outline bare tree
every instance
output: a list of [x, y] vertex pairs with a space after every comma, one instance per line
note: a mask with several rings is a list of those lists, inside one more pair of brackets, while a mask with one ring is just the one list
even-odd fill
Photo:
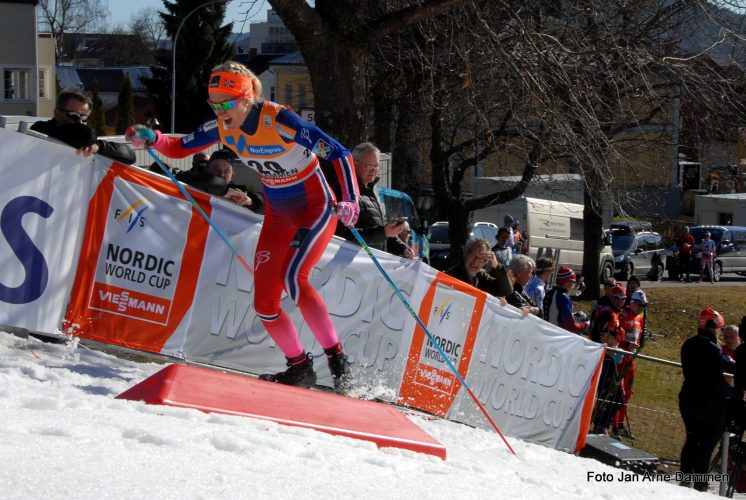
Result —
[[39, 0], [39, 13], [40, 30], [49, 32], [54, 36], [56, 43], [56, 57], [60, 59], [64, 38], [66, 34], [91, 32], [103, 27], [109, 15], [108, 9], [102, 0]]
[[157, 50], [161, 41], [165, 39], [166, 31], [157, 9], [151, 7], [141, 9], [131, 16], [129, 23], [129, 32], [132, 34], [138, 34], [144, 38], [151, 51]]

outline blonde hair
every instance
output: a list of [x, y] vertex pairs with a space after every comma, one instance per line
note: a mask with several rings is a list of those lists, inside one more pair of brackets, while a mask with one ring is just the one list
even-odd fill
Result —
[[227, 72], [232, 73], [246, 77], [251, 80], [254, 94], [254, 100], [257, 101], [262, 99], [262, 86], [260, 81], [256, 75], [252, 71], [242, 64], [234, 61], [227, 61], [213, 68], [211, 72]]

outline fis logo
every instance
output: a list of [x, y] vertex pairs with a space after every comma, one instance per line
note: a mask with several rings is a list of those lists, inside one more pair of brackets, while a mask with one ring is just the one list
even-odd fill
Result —
[[435, 307], [433, 313], [438, 319], [438, 324], [442, 324], [446, 320], [450, 319], [450, 309], [452, 305], [452, 299], [448, 298], [440, 305]]
[[115, 210], [114, 215], [116, 222], [120, 222], [124, 220], [129, 224], [126, 233], [129, 233], [136, 225], [143, 228], [147, 219], [141, 215], [149, 208], [149, 206], [145, 197], [141, 197], [140, 199], [133, 203], [126, 209], [123, 212], [120, 208]]
[[218, 87], [220, 83], [220, 75], [216, 75], [214, 76], [213, 76], [209, 83], [209, 88]]
[[263, 118], [263, 126], [267, 128], [272, 128], [272, 117], [267, 115], [264, 115]]

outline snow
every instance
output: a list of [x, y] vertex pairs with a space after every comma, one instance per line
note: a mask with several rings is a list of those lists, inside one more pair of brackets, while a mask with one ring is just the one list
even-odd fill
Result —
[[[508, 437], [518, 456], [512, 456], [497, 434], [451, 422], [409, 415], [419, 426], [447, 447], [448, 460], [402, 450], [377, 448], [371, 443], [260, 420], [113, 399], [119, 394], [165, 367], [158, 363], [139, 363], [86, 348], [73, 341], [66, 345], [45, 343], [0, 332], [0, 496], [4, 499], [194, 499], [272, 499], [297, 497], [304, 499], [408, 499], [577, 498], [625, 499], [636, 498], [699, 498], [704, 494], [666, 482], [621, 482], [620, 469]], [[588, 472], [612, 474], [613, 480], [605, 482], [588, 480]]]

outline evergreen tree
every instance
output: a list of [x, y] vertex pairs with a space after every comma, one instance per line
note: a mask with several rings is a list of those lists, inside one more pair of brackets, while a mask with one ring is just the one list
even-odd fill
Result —
[[128, 126], [134, 123], [134, 105], [132, 87], [129, 77], [125, 75], [120, 91], [118, 95], [117, 106], [115, 130], [115, 134], [120, 135], [124, 134]]
[[[189, 132], [199, 125], [213, 113], [206, 103], [207, 93], [207, 84], [211, 70], [215, 66], [232, 58], [235, 52], [235, 47], [227, 42], [232, 30], [232, 22], [221, 27], [225, 14], [226, 5], [217, 3], [201, 7], [205, 0], [163, 0], [166, 12], [159, 12], [168, 36], [173, 39], [180, 24], [193, 9], [198, 8], [186, 20], [179, 33], [176, 49], [176, 125], [173, 129], [177, 132]], [[170, 55], [158, 59], [158, 66], [152, 68], [153, 79], [142, 79], [156, 107], [156, 113], [166, 130], [172, 130], [170, 121], [171, 109], [171, 74], [172, 60]]]
[[87, 124], [94, 130], [97, 135], [106, 135], [106, 124], [102, 101], [99, 94], [99, 85], [98, 80], [94, 80], [92, 88], [92, 94], [91, 99], [93, 104], [93, 108]]

